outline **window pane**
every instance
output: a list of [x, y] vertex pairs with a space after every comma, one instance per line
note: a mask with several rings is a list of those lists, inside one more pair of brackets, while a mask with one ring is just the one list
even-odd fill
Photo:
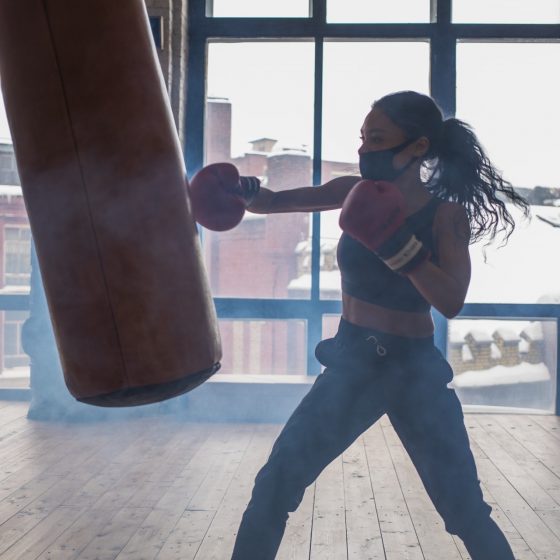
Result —
[[218, 373], [229, 374], [256, 375], [305, 375], [307, 368], [307, 331], [306, 322], [302, 320], [265, 320], [251, 319], [227, 320], [223, 319], [219, 321], [223, 352], [222, 366]]
[[4, 266], [4, 286], [29, 286], [30, 282], [31, 268], [31, 241], [29, 233], [29, 227], [25, 225], [21, 227], [15, 227], [11, 226], [5, 228], [4, 253], [5, 257]]
[[421, 23], [430, 21], [430, 0], [393, 0], [389, 2], [381, 0], [376, 1], [368, 0], [327, 0], [327, 21], [333, 23]]
[[2, 94], [0, 90], [0, 144], [11, 144], [11, 137], [9, 129], [3, 100]]
[[3, 272], [0, 282], [0, 294], [29, 292], [31, 239], [28, 219], [23, 199], [12, 142], [9, 130], [2, 97], [0, 93], [0, 243], [1, 247], [0, 258], [1, 259], [0, 268]]
[[552, 24], [560, 22], [560, 2], [555, 0], [453, 0], [453, 21], [459, 23], [522, 23], [526, 24], [535, 23], [543, 23]]
[[207, 0], [207, 15], [217, 17], [309, 17], [309, 6], [310, 4], [308, 0]]
[[557, 73], [542, 70], [556, 68], [560, 65], [560, 44], [501, 43], [497, 44], [462, 43], [458, 45], [457, 60], [457, 116], [472, 125], [493, 162], [520, 193], [529, 199], [533, 216], [531, 222], [522, 221], [519, 210], [507, 205], [515, 219], [517, 227], [506, 246], [500, 249], [497, 242], [487, 249], [485, 263], [482, 242], [470, 248], [473, 265], [472, 279], [467, 298], [469, 302], [508, 302], [533, 303], [557, 293], [560, 282], [560, 268], [556, 259], [550, 257], [550, 248], [560, 246], [560, 228], [553, 225], [560, 224], [560, 170], [557, 164], [558, 131], [560, 127], [560, 107], [557, 102], [560, 80]]
[[551, 411], [555, 411], [557, 332], [555, 320], [526, 321], [492, 320], [483, 319], [477, 320], [457, 319], [449, 322], [448, 349], [448, 359], [454, 369], [454, 378], [451, 385], [457, 393], [463, 405], [510, 407]]
[[[314, 51], [312, 43], [252, 43], [209, 44], [206, 128], [206, 163], [228, 161], [236, 165], [242, 175], [254, 175], [260, 177], [264, 185], [275, 191], [310, 185], [312, 176], [313, 90]], [[204, 230], [203, 241], [207, 268], [214, 295], [228, 297], [301, 297], [291, 286], [291, 282], [298, 277], [305, 264], [299, 261], [298, 244], [308, 237], [310, 217], [305, 213], [257, 215], [247, 212], [243, 221], [233, 230], [217, 233]]]
[[29, 387], [29, 356], [24, 352], [21, 342], [21, 330], [24, 322], [30, 314], [26, 311], [5, 311], [0, 313], [0, 331], [2, 332], [1, 339], [3, 343], [1, 347], [1, 360], [2, 368], [0, 371], [0, 388], [25, 388]]
[[[358, 174], [358, 155], [360, 129], [372, 103], [384, 95], [396, 91], [408, 89], [429, 93], [429, 44], [425, 42], [326, 42], [324, 50], [323, 146], [322, 181], [325, 182], [337, 176], [347, 174]], [[340, 298], [340, 277], [336, 260], [336, 248], [340, 234], [338, 223], [339, 210], [321, 213], [321, 268], [320, 287], [322, 299]]]

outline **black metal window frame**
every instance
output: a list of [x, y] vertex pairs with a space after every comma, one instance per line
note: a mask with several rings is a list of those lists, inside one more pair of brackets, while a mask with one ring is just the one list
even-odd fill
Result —
[[[205, 93], [208, 41], [225, 41], [292, 40], [313, 41], [315, 45], [313, 184], [318, 185], [321, 180], [322, 132], [323, 44], [329, 40], [424, 40], [430, 43], [430, 84], [431, 94], [447, 116], [454, 116], [456, 109], [456, 45], [463, 41], [492, 42], [560, 42], [560, 24], [452, 24], [452, 0], [431, 0], [431, 21], [427, 23], [401, 24], [352, 24], [328, 23], [326, 17], [326, 0], [310, 0], [310, 16], [306, 18], [229, 18], [208, 16], [207, 0], [191, 0], [189, 4], [188, 23], [189, 40], [187, 77], [185, 158], [188, 176], [192, 176], [203, 164]], [[319, 374], [319, 366], [314, 357], [313, 348], [322, 336], [322, 315], [341, 312], [340, 301], [320, 300], [319, 284], [320, 272], [320, 214], [314, 212], [312, 230], [312, 281], [310, 298], [305, 300], [226, 298], [215, 298], [219, 318], [292, 319], [306, 319], [308, 327], [308, 349], [307, 374], [314, 375]], [[553, 318], [560, 322], [560, 305], [486, 304], [471, 304], [464, 305], [460, 317], [524, 318]], [[447, 320], [435, 310], [436, 344], [446, 354]]]
[[[452, 0], [431, 0], [431, 23], [409, 24], [335, 24], [326, 22], [326, 0], [311, 0], [309, 18], [220, 18], [208, 16], [206, 0], [190, 0], [189, 5], [189, 41], [188, 58], [185, 157], [188, 175], [192, 176], [203, 164], [205, 93], [207, 58], [207, 45], [209, 41], [248, 40], [312, 40], [315, 47], [313, 185], [321, 184], [322, 127], [323, 47], [325, 40], [428, 40], [430, 45], [430, 84], [431, 94], [447, 116], [454, 116], [456, 108], [456, 44], [462, 41], [490, 42], [497, 41], [554, 42], [560, 40], [560, 24], [452, 24]], [[312, 229], [312, 274], [311, 297], [305, 300], [215, 298], [219, 318], [247, 318], [306, 319], [308, 327], [308, 350], [307, 373], [313, 375], [319, 373], [319, 366], [314, 358], [313, 349], [322, 336], [322, 315], [341, 312], [340, 302], [321, 300], [319, 291], [320, 213], [314, 213]], [[466, 304], [459, 317], [554, 318], [560, 322], [560, 305], [484, 304]], [[442, 351], [446, 353], [447, 321], [436, 310], [436, 342]]]

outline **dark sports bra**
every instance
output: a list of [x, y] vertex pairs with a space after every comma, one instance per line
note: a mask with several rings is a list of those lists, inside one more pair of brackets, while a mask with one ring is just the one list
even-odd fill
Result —
[[[343, 232], [338, 244], [337, 253], [338, 265], [341, 273], [342, 287], [343, 292], [358, 299], [387, 308], [413, 312], [428, 312], [431, 306], [407, 277], [393, 272], [378, 256], [352, 237]], [[432, 234], [432, 228], [435, 214], [438, 207], [444, 200], [434, 196], [429, 202], [417, 211], [406, 218], [406, 222], [418, 238], [431, 252], [431, 262], [438, 263], [437, 251]]]

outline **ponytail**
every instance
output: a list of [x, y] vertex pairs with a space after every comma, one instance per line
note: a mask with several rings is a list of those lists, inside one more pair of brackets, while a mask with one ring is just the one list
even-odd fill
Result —
[[506, 202], [511, 202], [522, 210], [525, 217], [530, 215], [530, 207], [527, 201], [515, 191], [510, 183], [503, 179], [502, 175], [492, 164], [470, 126], [454, 117], [444, 121], [440, 109], [430, 96], [411, 91], [403, 91], [386, 95], [372, 105], [381, 109], [410, 138], [419, 138], [425, 136], [430, 142], [430, 147], [424, 158], [424, 164], [429, 174], [427, 186], [431, 193], [446, 200], [457, 202], [465, 207], [471, 227], [471, 243], [488, 236], [492, 242], [499, 232], [505, 232], [505, 244], [515, 227], [514, 221], [506, 206]]
[[523, 197], [516, 193], [511, 184], [502, 177], [487, 156], [471, 127], [459, 119], [451, 118], [444, 121], [433, 150], [437, 159], [431, 167], [433, 181], [430, 181], [429, 188], [434, 195], [459, 203], [465, 207], [471, 226], [473, 242], [488, 236], [491, 242], [499, 232], [504, 232], [506, 243], [514, 229], [515, 223], [505, 204], [508, 201], [521, 208], [525, 217], [529, 216], [529, 204]]

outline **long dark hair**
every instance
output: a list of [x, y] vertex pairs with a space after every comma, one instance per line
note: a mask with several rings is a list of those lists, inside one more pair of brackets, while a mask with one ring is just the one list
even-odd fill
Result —
[[386, 95], [372, 105], [380, 109], [410, 138], [427, 137], [430, 142], [430, 147], [424, 158], [424, 165], [428, 172], [427, 187], [433, 195], [459, 203], [465, 207], [471, 226], [471, 243], [488, 236], [490, 241], [494, 240], [498, 232], [505, 232], [504, 244], [508, 240], [515, 227], [515, 223], [504, 202], [509, 201], [523, 210], [523, 215], [528, 218], [530, 207], [527, 201], [514, 190], [511, 184], [505, 180], [489, 159], [471, 127], [463, 121], [455, 118], [443, 119], [442, 111], [431, 97], [412, 91], [403, 91]]

